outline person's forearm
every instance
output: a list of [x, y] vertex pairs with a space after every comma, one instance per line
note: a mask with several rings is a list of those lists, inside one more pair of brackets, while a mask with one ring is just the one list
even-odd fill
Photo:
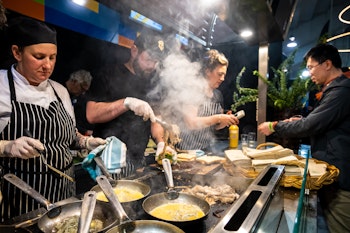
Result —
[[220, 124], [220, 115], [211, 115], [213, 116], [199, 117], [187, 117], [186, 120], [186, 124], [189, 129], [193, 130], [200, 129], [212, 126], [213, 125]]
[[86, 107], [86, 117], [89, 123], [93, 124], [98, 123], [104, 123], [110, 121], [124, 113], [128, 110], [124, 105], [124, 99], [122, 99], [112, 102], [100, 102], [88, 101]]
[[154, 140], [156, 144], [160, 142], [163, 142], [164, 140], [164, 130], [162, 126], [160, 124], [156, 123], [152, 123], [151, 127], [151, 131], [152, 137]]
[[10, 157], [10, 155], [6, 153], [5, 152], [5, 148], [9, 142], [10, 141], [4, 140], [0, 140], [0, 157]]

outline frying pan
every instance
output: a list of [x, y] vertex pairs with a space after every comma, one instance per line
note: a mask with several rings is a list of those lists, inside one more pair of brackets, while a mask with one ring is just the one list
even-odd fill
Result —
[[[147, 196], [148, 196], [151, 191], [151, 190], [150, 186], [136, 180], [114, 180], [108, 171], [100, 157], [95, 157], [94, 159], [97, 165], [105, 176], [110, 182], [114, 189], [116, 187], [125, 188], [129, 188], [129, 189], [137, 191], [143, 194], [143, 198], [139, 198], [142, 199]], [[96, 185], [90, 189], [93, 191], [96, 191], [97, 193], [102, 191], [101, 187], [98, 185]], [[133, 200], [135, 201], [130, 201], [133, 202], [138, 200]], [[125, 203], [127, 202], [122, 202]]]
[[[207, 217], [207, 216], [210, 211], [210, 206], [208, 202], [204, 200], [193, 195], [183, 193], [179, 193], [174, 189], [173, 180], [171, 169], [170, 161], [166, 161], [169, 159], [163, 159], [162, 164], [163, 162], [164, 171], [166, 176], [166, 180], [168, 185], [168, 191], [166, 192], [154, 194], [146, 198], [143, 202], [142, 206], [145, 212], [149, 215], [157, 219], [171, 223], [177, 225], [185, 225], [196, 222], [200, 221]], [[156, 208], [163, 205], [170, 204], [174, 204], [176, 203], [187, 204], [196, 206], [200, 208], [203, 212], [204, 216], [196, 219], [190, 220], [169, 220], [165, 219], [152, 215], [152, 211]]]
[[[54, 232], [54, 227], [65, 219], [70, 218], [76, 216], [80, 217], [82, 201], [76, 201], [69, 203], [61, 205], [56, 205], [49, 202], [48, 200], [22, 180], [13, 174], [6, 174], [4, 177], [5, 179], [32, 197], [41, 204], [45, 206], [48, 211], [40, 217], [37, 224], [40, 230], [45, 233], [49, 233]], [[103, 228], [100, 232], [107, 230], [113, 225], [119, 223], [119, 219], [116, 217], [117, 215], [115, 208], [107, 203], [97, 200], [93, 215], [93, 219], [100, 219], [103, 223]]]
[[117, 211], [121, 221], [118, 226], [114, 226], [105, 233], [142, 233], [146, 232], [159, 233], [185, 233], [181, 229], [169, 223], [164, 222], [155, 220], [137, 220], [133, 221], [128, 217], [118, 199], [116, 194], [115, 194], [111, 185], [108, 180], [105, 176], [98, 176], [96, 180], [105, 194], [109, 201], [114, 207]]

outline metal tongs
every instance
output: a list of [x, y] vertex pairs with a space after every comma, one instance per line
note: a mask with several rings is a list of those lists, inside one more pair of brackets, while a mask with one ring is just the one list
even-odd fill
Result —
[[158, 123], [164, 127], [166, 129], [170, 131], [173, 131], [173, 126], [170, 124], [166, 122], [161, 119], [156, 117], [155, 119], [157, 123]]

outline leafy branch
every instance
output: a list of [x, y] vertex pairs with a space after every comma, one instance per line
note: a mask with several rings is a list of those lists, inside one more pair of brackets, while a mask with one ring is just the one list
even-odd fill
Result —
[[[287, 59], [282, 62], [278, 69], [271, 67], [274, 74], [271, 80], [267, 79], [268, 78], [262, 76], [257, 70], [253, 71], [253, 74], [263, 81], [267, 86], [267, 97], [268, 105], [280, 110], [289, 109], [299, 109], [303, 107], [303, 99], [309, 91], [316, 87], [311, 81], [310, 78], [303, 79], [298, 76], [289, 86], [288, 83], [288, 70], [290, 66], [294, 63], [294, 59], [296, 51], [296, 49]], [[250, 102], [255, 102], [258, 97], [258, 90], [254, 88], [245, 88], [240, 86], [240, 82], [243, 75], [246, 69], [244, 66], [236, 78], [236, 86], [238, 93], [234, 92], [233, 97], [233, 103], [231, 106], [232, 111], [237, 111], [237, 108]]]

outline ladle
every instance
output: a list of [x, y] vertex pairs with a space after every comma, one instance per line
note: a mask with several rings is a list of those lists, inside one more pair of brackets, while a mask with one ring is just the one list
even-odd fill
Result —
[[175, 189], [174, 186], [172, 171], [172, 169], [171, 165], [170, 160], [165, 158], [166, 159], [162, 159], [162, 163], [165, 174], [166, 179], [168, 188], [166, 195], [169, 200], [173, 200], [178, 198], [179, 194]]

